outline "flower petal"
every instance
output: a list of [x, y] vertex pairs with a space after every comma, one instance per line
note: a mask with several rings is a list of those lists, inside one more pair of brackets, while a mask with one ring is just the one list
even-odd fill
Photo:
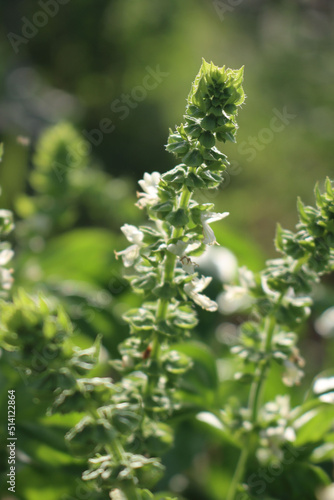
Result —
[[135, 226], [127, 224], [126, 224], [121, 227], [122, 232], [130, 243], [135, 243], [133, 244], [139, 245], [143, 242], [144, 234]]
[[140, 245], [132, 245], [127, 248], [119, 252], [115, 252], [116, 256], [121, 256], [125, 267], [131, 267], [139, 256]]

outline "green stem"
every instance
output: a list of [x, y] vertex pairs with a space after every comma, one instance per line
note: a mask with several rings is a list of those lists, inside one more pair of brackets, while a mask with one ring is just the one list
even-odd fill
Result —
[[[165, 259], [163, 277], [163, 283], [172, 283], [174, 279], [174, 275], [177, 256], [171, 253], [168, 253]], [[160, 351], [160, 341], [158, 333], [154, 331], [152, 342], [151, 363], [158, 363]], [[156, 317], [156, 321], [157, 323], [166, 319], [169, 301], [168, 299], [159, 299]], [[179, 199], [178, 208], [187, 208], [191, 197], [191, 193], [185, 185], [184, 185]], [[146, 388], [146, 396], [149, 396], [153, 391], [155, 382], [155, 378], [149, 376]], [[172, 238], [178, 238], [182, 237], [184, 231], [184, 227], [174, 227], [172, 234]]]
[[231, 483], [228, 495], [226, 500], [234, 500], [238, 485], [241, 483], [244, 473], [245, 466], [247, 461], [249, 451], [248, 450], [247, 446], [245, 446], [242, 450], [239, 459], [233, 478]]
[[[256, 424], [258, 418], [258, 414], [262, 398], [263, 389], [269, 365], [268, 356], [266, 356], [270, 353], [272, 340], [275, 329], [276, 321], [274, 314], [267, 318], [265, 327], [264, 348], [264, 359], [259, 366], [257, 370], [250, 390], [250, 394], [248, 406], [250, 412], [252, 425]], [[251, 445], [250, 434], [240, 454], [238, 463], [232, 480], [227, 498], [227, 500], [234, 500], [237, 490], [238, 485], [242, 482], [244, 475], [246, 463], [249, 455]]]
[[122, 447], [118, 441], [114, 439], [112, 439], [106, 446], [105, 444], [105, 449], [108, 454], [115, 457], [117, 460], [117, 462], [122, 463], [124, 460], [124, 451]]
[[250, 390], [249, 408], [251, 411], [251, 422], [256, 424], [259, 409], [261, 401], [261, 397], [269, 365], [267, 357], [271, 349], [272, 339], [275, 328], [276, 322], [275, 316], [270, 316], [266, 321], [265, 331], [266, 335], [264, 341], [264, 347], [265, 359], [261, 363], [255, 375], [255, 377]]

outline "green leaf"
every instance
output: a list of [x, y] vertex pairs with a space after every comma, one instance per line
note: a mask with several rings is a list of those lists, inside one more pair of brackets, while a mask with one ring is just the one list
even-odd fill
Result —
[[162, 361], [164, 369], [168, 372], [175, 375], [181, 375], [187, 372], [192, 365], [192, 360], [186, 355], [175, 350], [170, 350], [162, 356]]
[[142, 307], [138, 309], [133, 309], [129, 311], [123, 316], [124, 320], [128, 322], [134, 329], [145, 330], [150, 330], [154, 328], [155, 321], [155, 317], [153, 313], [146, 308]]
[[172, 446], [174, 438], [174, 434], [173, 429], [166, 424], [161, 422], [155, 422], [151, 420], [145, 419], [143, 425], [143, 436], [145, 440], [145, 447], [147, 447], [149, 452], [151, 456], [160, 456], [167, 452], [170, 447]]
[[325, 184], [326, 190], [327, 195], [330, 200], [333, 200], [334, 196], [334, 192], [332, 186], [332, 184], [329, 178], [327, 176]]
[[175, 296], [176, 296], [177, 292], [177, 288], [173, 286], [169, 283], [167, 282], [162, 285], [157, 286], [153, 289], [153, 293], [159, 298], [166, 299], [170, 299]]
[[172, 226], [177, 227], [183, 227], [187, 225], [189, 221], [189, 218], [185, 209], [181, 208], [178, 209], [168, 214], [167, 218], [166, 219]]
[[173, 211], [173, 202], [171, 201], [166, 201], [168, 202], [159, 203], [155, 205], [152, 206], [151, 209], [153, 211], [163, 214], [170, 212], [172, 209]]
[[293, 424], [296, 432], [296, 441], [294, 442], [295, 446], [301, 446], [311, 442], [316, 442], [323, 439], [323, 436], [333, 427], [334, 417], [334, 405], [328, 405], [324, 404], [319, 407], [311, 410], [300, 416]]
[[203, 161], [203, 157], [201, 153], [198, 149], [193, 149], [188, 152], [184, 157], [183, 155], [183, 161], [187, 166], [192, 167], [197, 167], [201, 165]]
[[151, 291], [155, 286], [157, 282], [157, 277], [153, 272], [149, 272], [146, 274], [144, 274], [138, 277], [137, 277], [131, 281], [131, 285], [135, 291]]
[[165, 182], [170, 183], [182, 184], [184, 181], [186, 174], [186, 172], [187, 166], [182, 164], [177, 166], [173, 169], [169, 171], [162, 175], [162, 178]]
[[206, 183], [201, 179], [201, 177], [192, 172], [190, 172], [187, 177], [185, 183], [187, 187], [191, 189], [194, 188], [199, 189], [203, 189], [206, 187]]
[[309, 218], [306, 213], [305, 210], [305, 206], [302, 202], [300, 197], [298, 197], [297, 200], [297, 206], [301, 221], [305, 223], [306, 225], [309, 221]]
[[198, 324], [198, 320], [196, 316], [196, 312], [189, 306], [180, 306], [174, 311], [176, 312], [169, 314], [169, 318], [176, 326], [180, 328], [189, 329], [194, 328]]
[[199, 136], [199, 141], [201, 145], [208, 149], [213, 148], [211, 147], [215, 146], [215, 138], [214, 136], [211, 132], [207, 131], [206, 131]]
[[310, 457], [310, 460], [314, 463], [321, 463], [327, 461], [333, 461], [334, 455], [334, 442], [325, 442], [325, 443], [315, 448], [312, 453]]
[[204, 130], [213, 132], [216, 129], [217, 125], [216, 117], [213, 115], [206, 115], [201, 121], [201, 125]]

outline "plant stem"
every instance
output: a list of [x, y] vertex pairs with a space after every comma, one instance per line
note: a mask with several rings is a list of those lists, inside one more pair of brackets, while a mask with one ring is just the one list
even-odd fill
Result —
[[269, 316], [266, 321], [265, 331], [266, 333], [264, 341], [264, 349], [265, 359], [261, 363], [256, 372], [255, 377], [250, 390], [249, 406], [248, 406], [251, 411], [251, 421], [253, 424], [257, 422], [258, 413], [261, 401], [261, 397], [268, 368], [269, 363], [268, 362], [267, 355], [269, 354], [271, 347], [273, 334], [275, 329], [276, 321], [275, 316]]
[[[273, 335], [274, 334], [276, 322], [275, 315], [273, 314], [267, 318], [265, 326], [264, 349], [264, 359], [256, 371], [254, 379], [250, 391], [248, 406], [251, 417], [251, 421], [253, 425], [257, 422], [263, 389], [269, 364], [267, 355], [270, 353]], [[232, 480], [227, 498], [227, 500], [234, 500], [238, 486], [242, 481], [244, 474], [246, 464], [250, 450], [251, 442], [249, 434], [248, 438], [243, 448]]]
[[238, 486], [242, 480], [244, 473], [245, 466], [247, 461], [249, 451], [246, 445], [242, 450], [238, 462], [230, 487], [228, 495], [226, 500], [234, 500], [235, 498], [236, 491]]
[[[163, 283], [173, 283], [174, 277], [175, 267], [177, 256], [169, 252], [166, 257], [164, 265], [163, 279]], [[158, 333], [154, 331], [152, 342], [151, 363], [157, 363], [159, 359], [160, 349], [160, 341]], [[167, 314], [169, 301], [168, 299], [159, 299], [158, 304], [156, 318], [157, 323], [164, 320]], [[178, 204], [178, 208], [187, 208], [191, 197], [191, 193], [185, 185], [183, 187]], [[149, 396], [152, 392], [154, 388], [155, 378], [151, 376], [148, 380], [146, 388], [146, 396]], [[183, 227], [174, 227], [172, 234], [172, 238], [179, 238], [183, 235], [184, 229]]]

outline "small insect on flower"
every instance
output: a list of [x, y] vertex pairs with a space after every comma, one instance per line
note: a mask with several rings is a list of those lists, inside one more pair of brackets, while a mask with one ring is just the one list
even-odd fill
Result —
[[145, 350], [143, 353], [142, 357], [144, 361], [150, 357], [152, 351], [152, 347], [150, 344]]

